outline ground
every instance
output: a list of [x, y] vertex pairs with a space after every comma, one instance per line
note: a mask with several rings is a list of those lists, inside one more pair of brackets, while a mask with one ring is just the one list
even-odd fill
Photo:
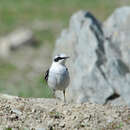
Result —
[[86, 129], [89, 130], [128, 130], [130, 127], [130, 109], [125, 106], [120, 106], [104, 105], [106, 106], [91, 103], [79, 104], [66, 104], [60, 101], [54, 99], [34, 98], [27, 98], [15, 97], [7, 95], [0, 95], [0, 128], [7, 128], [5, 129], [18, 128], [24, 129], [35, 128], [35, 129], [42, 128], [52, 130], [65, 130], [69, 129], [82, 130]]

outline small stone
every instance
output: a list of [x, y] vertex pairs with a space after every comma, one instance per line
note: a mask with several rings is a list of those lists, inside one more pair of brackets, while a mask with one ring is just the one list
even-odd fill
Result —
[[13, 109], [12, 112], [17, 113], [15, 114], [21, 115], [22, 113], [22, 112], [16, 109]]

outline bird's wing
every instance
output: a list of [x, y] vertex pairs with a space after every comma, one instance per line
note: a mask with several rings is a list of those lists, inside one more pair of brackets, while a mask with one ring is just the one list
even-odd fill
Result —
[[49, 74], [49, 69], [48, 69], [45, 74], [44, 78], [46, 81], [47, 83]]

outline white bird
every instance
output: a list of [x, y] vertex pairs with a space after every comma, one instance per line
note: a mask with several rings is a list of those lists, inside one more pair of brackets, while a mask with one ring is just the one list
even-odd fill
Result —
[[51, 66], [50, 69], [47, 70], [45, 76], [45, 80], [47, 81], [48, 85], [53, 91], [53, 95], [55, 96], [55, 92], [56, 90], [60, 90], [63, 91], [64, 98], [64, 102], [66, 102], [65, 93], [65, 91], [69, 84], [70, 80], [69, 72], [65, 64], [66, 60], [66, 59], [70, 58], [64, 54], [58, 54], [60, 55], [56, 55], [54, 58]]

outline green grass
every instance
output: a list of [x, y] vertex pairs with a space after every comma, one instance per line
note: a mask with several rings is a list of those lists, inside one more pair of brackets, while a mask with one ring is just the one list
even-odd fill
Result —
[[0, 91], [6, 90], [5, 89], [5, 85], [9, 80], [9, 78], [11, 75], [16, 69], [16, 67], [15, 66], [11, 64], [1, 60], [0, 65]]
[[55, 39], [55, 35], [53, 31], [54, 30], [48, 29], [46, 30], [44, 30], [34, 31], [34, 34], [36, 38], [36, 41], [37, 39], [40, 44], [38, 44], [38, 48], [42, 43], [48, 43], [53, 44]]
[[27, 76], [28, 72], [31, 72], [32, 70], [31, 68], [26, 69], [23, 71], [19, 70], [15, 65], [11, 64], [8, 62], [1, 59], [0, 66], [0, 91], [1, 93], [5, 93], [13, 95], [16, 95], [26, 97], [46, 97], [44, 98], [52, 97], [52, 93], [50, 89], [47, 86], [46, 82], [44, 80], [43, 75], [36, 76], [30, 80]]
[[[19, 89], [17, 89], [17, 93], [14, 94], [17, 95], [17, 94], [22, 97], [43, 97], [45, 98], [52, 97], [52, 93], [51, 89], [49, 89], [47, 85], [43, 79], [43, 77], [39, 77], [36, 79], [31, 79], [33, 80], [31, 84], [30, 85], [27, 81], [25, 82], [24, 83], [25, 80], [21, 82], [18, 83], [18, 85]], [[26, 86], [27, 88], [24, 87]]]
[[[65, 26], [68, 24], [70, 16], [75, 12], [82, 9], [85, 10], [89, 10], [95, 14], [99, 19], [103, 20], [113, 11], [115, 7], [117, 7], [116, 1], [110, 0], [81, 0], [83, 1], [79, 0], [1, 0], [0, 9], [0, 34], [3, 35], [9, 32], [16, 27], [24, 25], [24, 26], [29, 25], [34, 21], [36, 20], [47, 21], [59, 21]], [[48, 30], [48, 34], [51, 38], [52, 33], [50, 32], [52, 30]], [[40, 32], [43, 37], [42, 38], [44, 37], [44, 32]]]
[[[43, 77], [42, 75], [38, 77], [35, 77], [30, 80], [26, 77], [26, 72], [22, 72], [19, 70], [13, 65], [9, 63], [0, 63], [0, 91], [1, 93], [5, 93], [13, 95], [16, 95], [24, 97], [46, 97], [44, 98], [52, 97], [52, 92], [47, 86], [46, 82], [45, 82]], [[15, 77], [20, 77], [17, 79], [15, 79]]]
[[2, 61], [1, 63], [0, 61], [0, 79], [6, 79], [8, 75], [9, 76], [10, 76], [12, 71], [13, 73], [16, 69], [15, 65], [13, 65], [7, 62]]
[[[83, 10], [88, 10], [92, 12], [95, 16], [101, 20], [104, 20], [107, 16], [111, 14], [111, 13], [117, 6], [117, 1], [109, 0], [81, 0], [83, 1], [79, 0], [1, 0], [0, 5], [0, 35], [3, 35], [11, 31], [20, 26], [30, 26], [35, 20], [52, 22], [53, 24], [53, 21], [57, 21], [61, 23], [62, 23], [63, 27], [67, 26], [70, 16], [75, 12], [82, 9]], [[48, 43], [53, 43], [57, 36], [52, 29], [49, 29], [45, 31], [34, 31], [40, 43], [45, 43], [46, 41], [42, 39], [46, 39], [50, 42]]]
[[[0, 3], [0, 36], [2, 36], [12, 31], [18, 27], [22, 26], [32, 28], [36, 38], [40, 44], [47, 43], [54, 45], [53, 43], [55, 42], [57, 36], [64, 27], [68, 27], [69, 20], [72, 14], [79, 10], [87, 10], [92, 12], [98, 19], [102, 21], [106, 19], [108, 15], [110, 15], [117, 6], [118, 8], [118, 1], [114, 0], [1, 0]], [[30, 80], [27, 76], [27, 71], [32, 71], [31, 69], [26, 71], [26, 70], [21, 71], [14, 65], [0, 61], [0, 92], [27, 97], [52, 97], [52, 95], [51, 91], [47, 86], [45, 82], [41, 76], [35, 77]], [[35, 23], [35, 21], [46, 22], [52, 23], [51, 24], [55, 27], [51, 27], [44, 29], [38, 30], [33, 28], [33, 23]], [[61, 23], [62, 27], [62, 28], [57, 28], [54, 23], [58, 24]]]

